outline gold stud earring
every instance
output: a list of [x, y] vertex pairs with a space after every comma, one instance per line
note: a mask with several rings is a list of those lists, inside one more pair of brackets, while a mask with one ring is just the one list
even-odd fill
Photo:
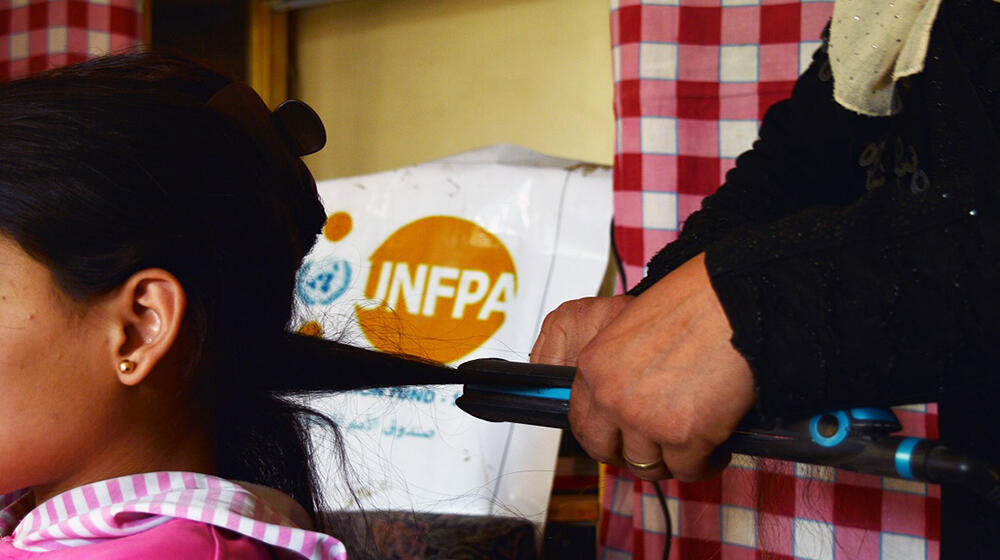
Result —
[[136, 367], [136, 363], [129, 359], [124, 359], [119, 362], [118, 367], [120, 373], [125, 374], [130, 374], [134, 371]]

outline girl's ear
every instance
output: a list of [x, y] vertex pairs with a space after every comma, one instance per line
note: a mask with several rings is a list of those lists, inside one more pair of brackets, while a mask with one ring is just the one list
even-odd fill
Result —
[[142, 382], [164, 358], [179, 336], [186, 307], [186, 295], [180, 282], [170, 273], [162, 269], [151, 268], [142, 270], [132, 275], [106, 303], [110, 312], [112, 325], [111, 370], [117, 372], [118, 380], [125, 385], [133, 386]]

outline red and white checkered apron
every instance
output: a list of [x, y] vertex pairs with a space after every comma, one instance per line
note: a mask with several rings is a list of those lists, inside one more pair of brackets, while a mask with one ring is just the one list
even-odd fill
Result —
[[[808, 66], [833, 5], [828, 1], [750, 0], [611, 0], [611, 10], [617, 137], [614, 175], [616, 239], [630, 286], [642, 277], [644, 265], [656, 251], [675, 239], [684, 218], [699, 207], [703, 197], [718, 188], [737, 156], [751, 146], [766, 108], [789, 95], [797, 76]], [[721, 476], [695, 484], [663, 483], [673, 524], [672, 560], [808, 559], [813, 560], [935, 560], [939, 557], [940, 493], [936, 486], [796, 464], [738, 458]], [[661, 558], [665, 538], [665, 522], [653, 487], [612, 466], [605, 469], [598, 557], [609, 560]], [[936, 405], [897, 409], [906, 435], [937, 438]]]
[[0, 81], [19, 78], [36, 72], [85, 60], [94, 56], [130, 48], [142, 42], [144, 27], [140, 0], [0, 0]]

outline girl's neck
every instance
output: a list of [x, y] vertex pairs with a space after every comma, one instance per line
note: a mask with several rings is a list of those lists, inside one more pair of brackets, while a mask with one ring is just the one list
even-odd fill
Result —
[[49, 499], [64, 492], [95, 482], [132, 474], [162, 471], [186, 471], [207, 474], [216, 474], [215, 450], [216, 446], [207, 422], [183, 421], [176, 417], [170, 423], [159, 423], [144, 429], [125, 431], [104, 449], [98, 451], [93, 458], [58, 480], [32, 487], [36, 505], [40, 505]]

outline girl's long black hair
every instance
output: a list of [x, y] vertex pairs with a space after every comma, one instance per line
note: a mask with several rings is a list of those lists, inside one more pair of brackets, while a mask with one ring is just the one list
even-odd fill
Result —
[[335, 423], [288, 396], [387, 385], [447, 382], [449, 371], [438, 366], [289, 333], [295, 274], [326, 218], [312, 178], [284, 141], [262, 144], [236, 122], [206, 103], [232, 80], [201, 65], [176, 56], [138, 52], [100, 58], [0, 85], [0, 231], [49, 268], [61, 289], [80, 302], [112, 292], [136, 271], [151, 267], [165, 268], [179, 279], [189, 300], [184, 328], [195, 343], [189, 366], [197, 387], [194, 395], [212, 412], [219, 476], [262, 484], [282, 490], [303, 504], [320, 524], [322, 500], [312, 459], [308, 426], [318, 422], [339, 437]]

